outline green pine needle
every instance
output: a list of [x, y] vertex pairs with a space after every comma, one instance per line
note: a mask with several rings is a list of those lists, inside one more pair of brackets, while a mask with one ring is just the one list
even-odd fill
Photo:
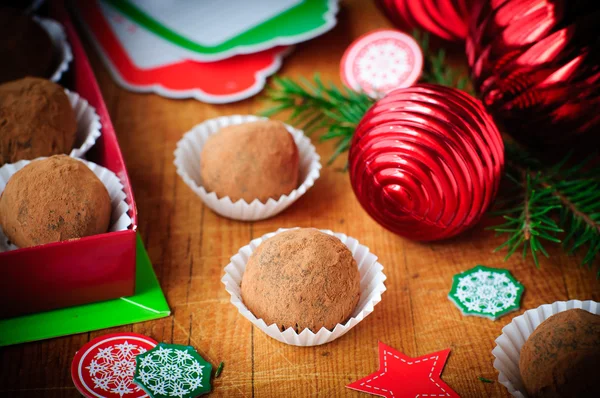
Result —
[[332, 84], [324, 84], [318, 75], [315, 75], [312, 82], [304, 78], [300, 78], [298, 83], [289, 78], [275, 77], [273, 85], [267, 92], [267, 98], [274, 105], [260, 114], [268, 117], [284, 111], [291, 112], [288, 121], [304, 131], [308, 136], [320, 130], [326, 131], [320, 137], [320, 141], [337, 140], [336, 150], [329, 160], [329, 165], [342, 153], [348, 150], [354, 132], [358, 124], [366, 112], [375, 101], [363, 93], [358, 93], [346, 88], [339, 88]]
[[493, 381], [489, 379], [479, 376], [478, 379], [479, 380], [484, 383], [491, 383], [489, 384], [493, 383]]
[[218, 378], [220, 376], [223, 370], [224, 366], [224, 362], [221, 362], [218, 367], [215, 373], [215, 376], [213, 377]]
[[[600, 179], [597, 170], [588, 170], [589, 159], [568, 167], [569, 156], [551, 168], [545, 169], [542, 163], [526, 154], [523, 150], [508, 142], [506, 146], [507, 163], [507, 177], [520, 189], [520, 195], [514, 196], [514, 206], [496, 212], [504, 217], [506, 223], [490, 228], [501, 234], [508, 234], [507, 240], [495, 250], [507, 249], [506, 260], [520, 248], [524, 256], [530, 251], [535, 265], [539, 267], [538, 252], [548, 257], [542, 242], [562, 243], [567, 252], [574, 253], [579, 247], [585, 247], [587, 251], [581, 263], [591, 268], [594, 260], [600, 252]], [[597, 275], [600, 278], [600, 268]]]

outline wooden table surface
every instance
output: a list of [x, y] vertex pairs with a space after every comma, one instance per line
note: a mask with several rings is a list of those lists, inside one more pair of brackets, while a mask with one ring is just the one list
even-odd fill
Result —
[[[161, 341], [192, 345], [215, 366], [224, 361], [225, 367], [221, 377], [213, 382], [213, 396], [225, 397], [334, 396], [361, 397], [366, 395], [346, 389], [345, 385], [376, 370], [378, 366], [377, 342], [381, 341], [413, 357], [448, 348], [452, 351], [441, 378], [463, 397], [507, 397], [506, 389], [498, 383], [491, 352], [503, 326], [524, 310], [560, 300], [575, 299], [600, 301], [600, 285], [593, 272], [578, 266], [578, 257], [567, 257], [557, 248], [549, 260], [542, 259], [540, 269], [516, 256], [504, 263], [502, 254], [491, 253], [503, 240], [483, 228], [494, 220], [484, 220], [479, 226], [457, 238], [439, 243], [416, 243], [401, 238], [379, 226], [362, 209], [352, 192], [347, 174], [339, 170], [345, 159], [323, 169], [321, 177], [310, 191], [288, 210], [267, 221], [247, 223], [225, 219], [208, 210], [177, 175], [173, 163], [174, 146], [184, 133], [200, 122], [221, 115], [257, 113], [264, 105], [259, 97], [229, 105], [211, 105], [192, 100], [170, 100], [154, 95], [135, 94], [119, 88], [110, 77], [87, 41], [86, 46], [116, 130], [133, 186], [139, 213], [139, 228], [172, 311], [172, 316], [155, 321], [0, 349], [0, 397], [79, 397], [70, 377], [69, 367], [75, 352], [90, 339], [106, 333], [133, 331]], [[385, 268], [387, 290], [371, 315], [340, 339], [323, 346], [302, 348], [285, 345], [267, 336], [238, 314], [220, 280], [229, 258], [252, 239], [282, 227], [296, 226], [329, 229], [352, 236], [371, 248]], [[285, 61], [281, 74], [290, 77], [309, 76], [318, 71], [324, 79], [339, 82], [339, 61], [344, 50], [354, 38], [373, 29], [391, 26], [370, 0], [343, 1], [337, 28], [321, 37], [300, 45]], [[521, 310], [495, 321], [476, 317], [464, 317], [447, 298], [453, 275], [477, 264], [509, 269], [525, 287]], [[318, 152], [326, 160], [332, 152], [332, 144], [316, 143]], [[478, 376], [493, 380], [492, 385], [479, 381]]]

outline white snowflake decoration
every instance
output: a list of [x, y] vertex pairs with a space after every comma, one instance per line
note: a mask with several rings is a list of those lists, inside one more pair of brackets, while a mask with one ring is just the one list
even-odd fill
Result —
[[160, 346], [156, 349], [148, 352], [145, 356], [141, 357], [137, 377], [142, 384], [155, 395], [181, 398], [192, 392], [198, 388], [203, 387], [202, 382], [203, 372], [204, 366], [199, 364], [196, 359], [185, 350], [173, 348], [167, 348]]
[[122, 397], [127, 394], [140, 391], [139, 387], [133, 383], [133, 378], [135, 371], [135, 357], [140, 354], [145, 353], [146, 349], [137, 345], [128, 343], [126, 340], [123, 344], [118, 344], [99, 349], [94, 357], [86, 368], [95, 387], [111, 393], [118, 394]]
[[472, 274], [460, 278], [455, 295], [464, 306], [470, 311], [495, 315], [508, 309], [516, 305], [518, 287], [503, 273], [497, 273], [480, 270]]
[[368, 47], [358, 56], [356, 62], [358, 81], [368, 83], [375, 91], [384, 90], [390, 87], [397, 87], [406, 79], [406, 75], [412, 71], [413, 66], [409, 62], [407, 50], [391, 39], [390, 41], [374, 42]]

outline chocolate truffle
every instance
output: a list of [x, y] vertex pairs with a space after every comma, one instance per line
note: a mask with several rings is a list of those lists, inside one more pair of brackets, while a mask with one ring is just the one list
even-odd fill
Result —
[[11, 163], [24, 159], [34, 159], [38, 157], [70, 152], [75, 142], [77, 129], [76, 118], [68, 98], [62, 87], [48, 80], [37, 78], [26, 78], [0, 85], [0, 164]]
[[523, 383], [530, 397], [600, 397], [600, 384], [596, 378], [598, 373], [600, 362], [600, 316], [581, 309], [571, 309], [554, 315], [543, 322], [537, 327], [527, 340], [521, 350], [519, 366]]
[[111, 201], [106, 188], [96, 175], [82, 162], [64, 155], [58, 155], [45, 159], [33, 161], [14, 174], [8, 182], [0, 198], [0, 224], [7, 238], [18, 247], [28, 247], [104, 233], [108, 230], [111, 213]]
[[36, 22], [29, 15], [25, 15], [22, 11], [4, 6], [0, 11], [0, 58], [2, 62], [0, 69], [0, 83], [18, 79], [28, 76], [44, 77], [49, 78], [54, 71], [57, 61], [55, 60], [53, 44], [47, 32]]
[[298, 333], [307, 328], [316, 333], [323, 327], [331, 330], [339, 323], [343, 323], [351, 316], [360, 298], [360, 275], [355, 261], [349, 249], [337, 238], [311, 228], [290, 230], [280, 233], [264, 241], [250, 257], [244, 273], [241, 288], [243, 302], [257, 318], [262, 318], [268, 326], [274, 323], [283, 331], [290, 326]]
[[288, 194], [298, 186], [299, 155], [297, 147], [292, 136], [281, 122], [266, 120], [229, 126], [222, 129], [207, 140], [201, 154], [201, 175], [204, 188], [209, 192], [214, 192], [220, 197], [229, 196], [233, 202], [242, 199], [249, 203], [256, 199], [264, 203], [270, 198], [277, 199], [284, 194]]

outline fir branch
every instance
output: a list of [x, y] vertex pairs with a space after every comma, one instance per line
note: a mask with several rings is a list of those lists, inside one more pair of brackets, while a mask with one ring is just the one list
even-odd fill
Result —
[[[522, 248], [525, 256], [529, 247], [535, 264], [539, 266], [537, 251], [547, 255], [541, 241], [560, 243], [562, 239], [564, 249], [573, 254], [580, 247], [588, 248], [581, 264], [591, 267], [594, 260], [600, 252], [600, 179], [596, 169], [588, 169], [589, 159], [568, 167], [569, 156], [551, 168], [544, 168], [541, 162], [531, 157], [514, 145], [507, 143], [506, 149], [507, 161], [507, 177], [521, 189], [521, 195], [515, 197], [519, 205], [498, 211], [507, 220], [504, 224], [490, 228], [499, 233], [509, 233], [508, 239], [496, 251], [507, 247], [507, 260], [517, 249]], [[521, 177], [516, 179], [515, 172]], [[600, 268], [597, 276], [600, 277]]]
[[[553, 190], [553, 195], [561, 205], [558, 217], [560, 225], [568, 232], [563, 240], [563, 245], [569, 253], [574, 253], [579, 247], [586, 247], [587, 251], [581, 263], [591, 268], [596, 257], [600, 252], [600, 181], [598, 181], [598, 174], [589, 175], [584, 174], [578, 174], [578, 170], [584, 167], [585, 161], [566, 172], [555, 171], [554, 178], [544, 183]], [[600, 277], [600, 268], [597, 275]]]
[[561, 242], [553, 235], [562, 231], [553, 219], [548, 216], [550, 212], [560, 207], [550, 188], [540, 188], [540, 180], [544, 176], [540, 173], [536, 173], [529, 170], [520, 170], [519, 175], [515, 175], [509, 171], [507, 177], [522, 188], [522, 196], [517, 198], [521, 204], [502, 211], [505, 223], [491, 228], [498, 233], [509, 233], [508, 239], [494, 251], [498, 251], [506, 247], [508, 251], [505, 259], [510, 258], [518, 249], [522, 248], [524, 258], [529, 248], [535, 264], [539, 268], [538, 251], [549, 257], [541, 241]]
[[319, 130], [326, 131], [320, 136], [321, 141], [336, 139], [337, 143], [335, 151], [329, 161], [330, 164], [342, 153], [348, 150], [354, 132], [358, 124], [366, 112], [375, 101], [363, 93], [356, 92], [345, 87], [339, 88], [332, 84], [327, 85], [322, 82], [318, 75], [315, 75], [312, 82], [300, 77], [301, 84], [296, 82], [289, 78], [274, 77], [274, 84], [267, 92], [267, 97], [274, 105], [270, 108], [265, 110], [261, 114], [268, 117], [284, 111], [291, 111], [289, 122], [304, 130], [306, 134], [310, 135]]

